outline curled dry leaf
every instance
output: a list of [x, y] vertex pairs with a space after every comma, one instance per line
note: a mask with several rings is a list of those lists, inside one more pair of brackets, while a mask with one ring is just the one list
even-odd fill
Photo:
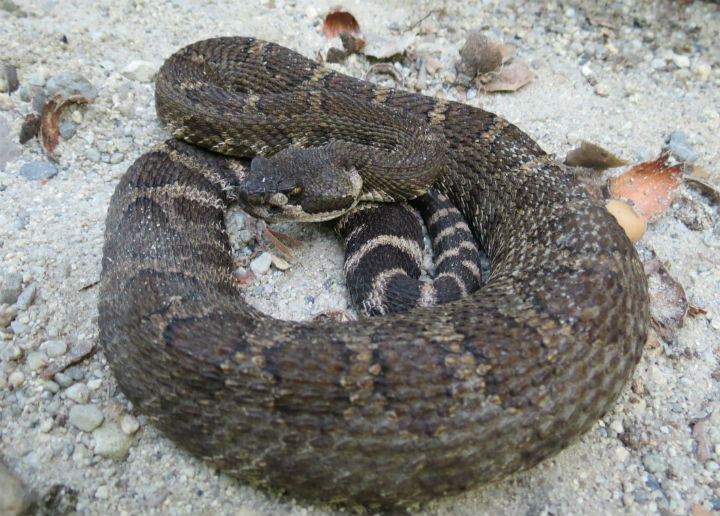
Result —
[[628, 162], [619, 158], [615, 155], [607, 150], [595, 144], [586, 141], [582, 141], [580, 147], [569, 151], [565, 160], [565, 164], [572, 166], [580, 166], [602, 170], [627, 165]]
[[349, 312], [344, 310], [333, 310], [331, 311], [327, 311], [316, 314], [312, 318], [313, 321], [331, 321], [341, 323], [355, 321], [356, 317]]
[[468, 34], [465, 44], [460, 51], [461, 60], [457, 67], [459, 72], [464, 73], [471, 77], [475, 77], [496, 70], [503, 62], [503, 54], [498, 44], [489, 40], [485, 35], [479, 32], [472, 32]]
[[711, 198], [716, 203], [720, 204], [720, 187], [716, 185], [705, 179], [692, 175], [685, 177], [685, 181], [692, 186], [696, 187], [704, 194]]
[[639, 164], [633, 167], [622, 175], [610, 179], [608, 183], [610, 195], [615, 198], [631, 202], [639, 213], [648, 221], [658, 220], [672, 203], [676, 193], [682, 183], [686, 168], [685, 164], [679, 164], [672, 166], [668, 166], [669, 151], [665, 148], [656, 160]]
[[71, 103], [86, 104], [94, 102], [91, 98], [80, 95], [74, 95], [69, 97], [65, 97], [61, 95], [55, 95], [44, 104], [41, 113], [41, 121], [40, 128], [41, 144], [47, 156], [51, 159], [57, 161], [58, 156], [54, 154], [55, 149], [57, 145], [59, 136], [59, 131], [58, 122], [64, 108]]
[[644, 264], [648, 282], [648, 287], [651, 303], [650, 309], [651, 317], [651, 325], [658, 335], [666, 342], [672, 342], [677, 330], [683, 326], [684, 318], [688, 310], [689, 304], [684, 289], [681, 284], [672, 277], [662, 262], [656, 258], [653, 251], [651, 258]]
[[360, 28], [359, 24], [353, 15], [348, 12], [340, 10], [340, 8], [333, 8], [326, 16], [323, 23], [323, 32], [328, 40], [332, 39], [345, 32], [360, 34]]
[[524, 63], [520, 61], [516, 61], [502, 68], [500, 72], [495, 76], [489, 82], [483, 86], [484, 90], [488, 92], [511, 91], [515, 91], [528, 83], [534, 76], [534, 72]]

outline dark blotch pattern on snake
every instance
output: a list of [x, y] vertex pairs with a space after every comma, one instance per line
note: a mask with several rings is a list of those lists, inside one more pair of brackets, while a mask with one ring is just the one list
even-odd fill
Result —
[[[211, 153], [172, 139], [138, 158], [118, 184], [108, 211], [100, 295], [100, 336], [103, 349], [120, 386], [137, 409], [174, 441], [242, 481], [317, 500], [381, 507], [407, 506], [493, 480], [529, 467], [569, 445], [609, 409], [632, 374], [647, 335], [648, 297], [643, 269], [635, 251], [614, 219], [524, 133], [503, 119], [475, 107], [382, 88], [328, 70], [283, 47], [247, 38], [222, 38], [196, 43], [169, 58], [158, 79], [158, 112], [168, 122], [177, 109], [164, 95], [193, 99], [199, 89], [210, 88], [211, 105], [190, 105], [191, 116], [169, 122], [175, 135], [217, 151], [236, 147], [269, 155], [276, 151], [255, 144], [254, 120], [244, 118], [250, 104], [264, 115], [281, 117], [277, 125], [297, 143], [292, 122], [296, 104], [282, 104], [307, 99], [311, 108], [334, 113], [332, 91], [346, 92], [359, 102], [424, 120], [443, 137], [445, 161], [433, 185], [460, 209], [491, 262], [491, 276], [478, 292], [452, 303], [344, 324], [329, 321], [297, 323], [274, 320], [247, 306], [236, 281], [223, 215], [247, 169], [248, 162]], [[358, 133], [372, 136], [372, 125], [357, 125]], [[223, 136], [209, 127], [220, 119]], [[253, 92], [236, 98], [232, 90]]]

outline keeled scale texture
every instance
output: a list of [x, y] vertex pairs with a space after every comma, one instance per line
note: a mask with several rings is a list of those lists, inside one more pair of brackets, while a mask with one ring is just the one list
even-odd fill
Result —
[[[180, 65], [185, 61], [203, 68], [213, 62], [233, 83], [258, 95], [297, 88], [347, 92], [359, 100], [404, 110], [431, 123], [446, 138], [446, 165], [435, 185], [460, 208], [492, 262], [489, 282], [471, 297], [441, 306], [346, 324], [282, 322], [260, 314], [245, 303], [235, 281], [222, 211], [232, 198], [243, 164], [171, 140], [138, 159], [118, 185], [108, 213], [100, 297], [101, 344], [122, 390], [151, 421], [176, 442], [242, 480], [318, 500], [386, 507], [406, 506], [492, 480], [533, 465], [556, 452], [584, 432], [611, 406], [639, 360], [647, 330], [648, 302], [644, 274], [634, 249], [612, 217], [517, 128], [492, 114], [471, 107], [404, 92], [377, 89], [367, 83], [328, 71], [283, 47], [245, 38], [224, 38], [196, 43], [170, 61], [158, 84], [158, 109], [163, 117], [163, 88], [188, 86], [163, 84], [163, 78], [185, 73]], [[241, 105], [230, 101], [235, 128], [227, 137], [235, 141], [250, 138]]]

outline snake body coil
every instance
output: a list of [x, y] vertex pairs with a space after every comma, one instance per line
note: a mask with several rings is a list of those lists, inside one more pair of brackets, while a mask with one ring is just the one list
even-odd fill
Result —
[[[240, 146], [260, 153], [249, 105], [278, 124], [294, 144], [301, 138], [292, 124], [294, 104], [283, 105], [283, 91], [292, 103], [309, 94], [320, 119], [334, 101], [323, 92], [343, 92], [364, 103], [423, 120], [443, 137], [445, 163], [434, 185], [457, 205], [492, 263], [490, 280], [474, 295], [448, 304], [346, 324], [277, 321], [246, 305], [234, 276], [230, 245], [224, 228], [223, 211], [236, 197], [234, 189], [248, 164], [171, 139], [138, 159], [118, 184], [108, 211], [100, 296], [100, 336], [103, 349], [123, 392], [148, 419], [175, 442], [241, 480], [308, 498], [376, 507], [406, 506], [489, 481], [528, 467], [566, 447], [606, 412], [632, 374], [646, 338], [648, 319], [647, 286], [637, 254], [614, 219], [524, 133], [496, 115], [466, 105], [378, 87], [328, 70], [283, 47], [247, 38], [222, 38], [195, 43], [169, 58], [158, 79], [158, 110], [177, 136], [217, 151]], [[178, 91], [190, 102], [191, 117], [180, 113]], [[371, 134], [374, 128], [351, 120], [358, 133]], [[209, 128], [222, 117], [223, 131]]]

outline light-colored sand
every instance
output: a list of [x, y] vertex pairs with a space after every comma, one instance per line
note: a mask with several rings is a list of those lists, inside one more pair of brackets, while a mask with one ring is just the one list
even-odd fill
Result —
[[[322, 17], [336, 0], [242, 2], [194, 0], [172, 2], [128, 1], [18, 1], [26, 17], [0, 9], [1, 58], [17, 66], [21, 86], [68, 71], [81, 73], [100, 90], [94, 105], [79, 110], [76, 136], [60, 142], [59, 174], [42, 185], [17, 174], [24, 163], [45, 160], [35, 139], [22, 147], [20, 156], [0, 170], [0, 281], [16, 272], [38, 288], [34, 304], [20, 312], [11, 332], [0, 333], [0, 454], [25, 484], [42, 495], [53, 484], [65, 484], [78, 492], [77, 514], [322, 515], [327, 509], [268, 496], [230, 480], [170, 443], [139, 416], [140, 430], [133, 436], [128, 458], [118, 463], [96, 455], [99, 435], [78, 430], [68, 419], [75, 397], [102, 410], [108, 428], [130, 410], [111, 375], [101, 352], [73, 368], [66, 377], [50, 383], [38, 378], [39, 361], [52, 362], [59, 346], [45, 341], [90, 342], [97, 341], [97, 287], [82, 289], [99, 278], [105, 211], [116, 181], [139, 154], [167, 136], [154, 114], [152, 83], [128, 79], [121, 72], [131, 61], [144, 60], [156, 67], [173, 51], [199, 38], [237, 34], [272, 40], [313, 57], [323, 48]], [[412, 30], [409, 52], [440, 59], [441, 69], [429, 77], [424, 93], [464, 101], [464, 92], [451, 85], [459, 50], [469, 30], [479, 28], [516, 45], [538, 75], [518, 93], [489, 96], [470, 91], [466, 101], [496, 111], [521, 127], [550, 151], [562, 156], [585, 138], [633, 161], [656, 156], [670, 131], [683, 130], [713, 180], [720, 184], [720, 4], [707, 2], [592, 2], [407, 2], [344, 2], [365, 29], [394, 38], [434, 9], [440, 9]], [[640, 246], [652, 247], [684, 286], [691, 301], [709, 313], [687, 321], [674, 342], [647, 349], [634, 378], [634, 392], [628, 388], [615, 408], [579, 442], [532, 471], [425, 506], [423, 514], [511, 514], [526, 515], [649, 514], [720, 514], [720, 236], [717, 205], [695, 191], [686, 190], [667, 216], [651, 226]], [[346, 303], [338, 246], [329, 232], [305, 227], [288, 230], [306, 242], [290, 272], [271, 271], [247, 289], [267, 299], [259, 304], [279, 316], [299, 318]], [[0, 92], [0, 123], [7, 122], [13, 142], [31, 103]], [[361, 56], [340, 69], [359, 77], [369, 65]], [[693, 423], [710, 415], [707, 437], [693, 436]], [[415, 84], [414, 60], [401, 66], [410, 88]], [[701, 219], [700, 229], [691, 230], [682, 220]], [[704, 463], [699, 460], [698, 443], [708, 446]], [[61, 383], [85, 385], [70, 390]]]

